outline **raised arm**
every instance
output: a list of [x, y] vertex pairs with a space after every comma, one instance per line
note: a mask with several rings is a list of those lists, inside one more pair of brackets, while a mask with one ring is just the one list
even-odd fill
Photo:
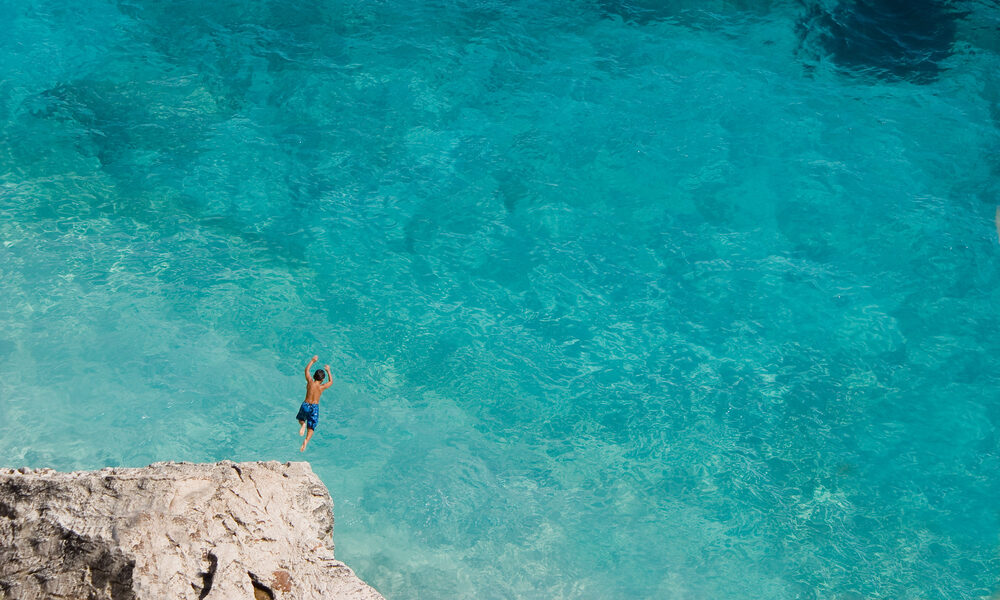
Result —
[[329, 365], [324, 365], [327, 377], [327, 382], [322, 387], [322, 389], [326, 389], [332, 386], [332, 376]]
[[318, 356], [313, 356], [305, 368], [304, 372], [305, 378], [307, 382], [311, 381], [310, 371], [312, 367], [318, 360]]

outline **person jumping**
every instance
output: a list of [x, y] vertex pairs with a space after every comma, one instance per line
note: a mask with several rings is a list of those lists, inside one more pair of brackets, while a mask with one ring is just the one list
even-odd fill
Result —
[[[319, 357], [314, 355], [306, 367], [304, 372], [307, 383], [306, 396], [300, 407], [296, 418], [300, 424], [299, 435], [306, 436], [300, 448], [300, 452], [304, 452], [312, 437], [318, 423], [319, 411], [319, 401], [322, 393], [332, 385], [332, 378], [329, 365], [324, 366], [325, 371], [318, 369], [310, 376], [310, 370], [317, 361]], [[325, 377], [328, 381], [323, 383]]]

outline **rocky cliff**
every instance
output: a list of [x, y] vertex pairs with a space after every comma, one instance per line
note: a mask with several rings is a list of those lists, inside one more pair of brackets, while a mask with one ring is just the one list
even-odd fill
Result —
[[145, 468], [108, 468], [97, 471], [62, 473], [51, 470], [0, 469], [0, 600], [51, 598], [109, 600], [252, 600], [333, 599], [374, 600], [383, 598], [334, 557], [332, 499], [308, 463], [234, 463], [226, 461], [217, 464], [157, 463]]

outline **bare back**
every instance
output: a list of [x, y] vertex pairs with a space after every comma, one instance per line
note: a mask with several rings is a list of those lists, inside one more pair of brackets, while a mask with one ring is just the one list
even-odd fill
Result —
[[309, 404], [318, 404], [321, 396], [326, 386], [325, 386], [320, 382], [312, 380], [307, 383], [306, 397], [305, 395], [305, 402]]
[[329, 366], [325, 364], [323, 372], [317, 371], [317, 375], [321, 376], [325, 373], [325, 383], [310, 375], [310, 371], [312, 367], [318, 359], [317, 355], [313, 357], [307, 365], [303, 373], [307, 383], [305, 403], [316, 405], [318, 404], [323, 391], [331, 386], [333, 382]]

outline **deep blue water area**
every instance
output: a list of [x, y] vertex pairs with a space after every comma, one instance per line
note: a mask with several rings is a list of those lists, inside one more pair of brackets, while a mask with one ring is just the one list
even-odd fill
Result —
[[[309, 460], [335, 499], [337, 555], [388, 598], [977, 599], [1000, 593], [1000, 244], [994, 218], [1000, 198], [1000, 7], [995, 2], [766, 0], [376, 1], [0, 0], [0, 465], [80, 469], [168, 460]], [[303, 393], [302, 368], [313, 353], [331, 365], [336, 384], [324, 395], [316, 438], [301, 456], [294, 417]]]

